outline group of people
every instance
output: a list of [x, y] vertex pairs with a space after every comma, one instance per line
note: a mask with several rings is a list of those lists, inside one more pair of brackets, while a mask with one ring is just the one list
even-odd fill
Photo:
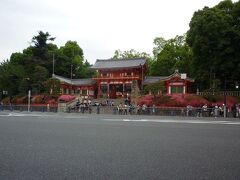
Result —
[[[117, 106], [117, 110], [118, 114], [123, 115], [132, 114], [136, 114], [141, 115], [139, 114], [148, 115], [154, 115], [156, 111], [156, 107], [153, 103], [153, 106], [148, 106], [145, 104], [141, 105], [143, 106], [137, 105], [136, 108], [133, 104], [127, 103], [121, 103]], [[115, 112], [114, 114], [116, 114]]]
[[71, 110], [75, 112], [80, 112], [84, 114], [84, 113], [88, 111], [90, 115], [92, 111], [92, 110], [91, 100], [89, 99], [90, 100], [85, 100], [81, 101], [78, 99], [75, 105], [71, 107], [68, 108], [69, 112], [71, 112]]
[[230, 107], [223, 105], [225, 104], [219, 105], [220, 104], [210, 105], [205, 104], [201, 107], [193, 108], [192, 106], [188, 105], [186, 108], [186, 116], [190, 116], [207, 117], [223, 117], [224, 115], [224, 110], [226, 107], [226, 116], [231, 116], [235, 118], [240, 117], [240, 111], [239, 104], [234, 104]]

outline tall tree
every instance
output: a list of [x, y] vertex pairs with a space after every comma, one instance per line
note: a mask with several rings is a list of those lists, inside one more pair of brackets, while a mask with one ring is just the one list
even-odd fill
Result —
[[59, 49], [55, 44], [49, 43], [55, 39], [47, 32], [46, 33], [39, 31], [37, 35], [32, 38], [32, 45], [23, 50], [23, 52], [19, 53], [12, 53], [10, 60], [5, 61], [0, 64], [0, 92], [7, 91], [9, 95], [26, 94], [29, 89], [32, 89], [33, 94], [36, 93], [43, 93], [47, 87], [45, 83], [52, 73], [53, 69], [52, 67], [53, 63], [53, 54], [55, 57], [55, 73], [70, 78], [71, 74], [71, 66], [72, 70], [73, 78], [80, 78], [91, 77], [94, 72], [89, 71], [90, 64], [86, 61], [84, 61], [83, 51], [78, 44], [74, 41], [68, 41], [64, 46]]
[[154, 60], [150, 65], [150, 75], [159, 76], [165, 76], [169, 75], [175, 71], [178, 68], [180, 72], [184, 72], [187, 73], [191, 75], [191, 66], [192, 54], [191, 50], [187, 44], [186, 43], [185, 38], [186, 40], [185, 35], [183, 36], [176, 36], [175, 38], [167, 40], [158, 37], [154, 39], [154, 41], [155, 47], [153, 48]]
[[39, 59], [44, 59], [46, 58], [47, 48], [47, 41], [52, 41], [56, 38], [51, 37], [51, 35], [47, 32], [45, 33], [41, 31], [39, 31], [37, 36], [35, 36], [32, 38], [32, 42], [34, 45], [34, 54], [35, 56], [41, 58]]
[[114, 56], [111, 58], [116, 59], [124, 59], [139, 58], [144, 58], [151, 59], [150, 55], [144, 52], [141, 53], [136, 51], [137, 50], [131, 49], [127, 51], [116, 50], [114, 53]]
[[212, 8], [206, 7], [194, 13], [190, 23], [190, 29], [187, 33], [187, 42], [192, 49], [193, 53], [193, 67], [196, 77], [202, 85], [203, 88], [212, 88], [215, 81], [220, 81], [223, 89], [225, 78], [231, 83], [227, 83], [229, 89], [233, 82], [240, 79], [240, 20], [240, 1], [234, 3], [230, 0], [226, 0], [221, 2], [216, 6]]
[[91, 77], [93, 73], [92, 71], [89, 71], [90, 64], [86, 61], [84, 61], [84, 56], [83, 51], [76, 41], [68, 41], [64, 46], [60, 47], [60, 48], [56, 53], [56, 74], [60, 74], [63, 76], [70, 78], [71, 76], [71, 71], [72, 73], [72, 77], [75, 78], [82, 78]]

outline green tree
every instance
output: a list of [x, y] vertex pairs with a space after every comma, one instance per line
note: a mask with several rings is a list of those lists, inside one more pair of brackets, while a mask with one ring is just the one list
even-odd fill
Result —
[[77, 43], [78, 42], [72, 41], [68, 41], [64, 46], [60, 47], [60, 48], [56, 53], [56, 74], [60, 74], [63, 76], [71, 78], [71, 67], [72, 69], [73, 77], [76, 78], [81, 78], [90, 77], [92, 72], [91, 72], [87, 69], [91, 66], [90, 65], [87, 61], [84, 61], [84, 56], [83, 51]]
[[21, 80], [19, 84], [18, 90], [20, 95], [26, 95], [28, 91], [32, 89], [31, 86], [30, 78], [25, 78]]
[[86, 61], [84, 61], [83, 51], [78, 44], [74, 41], [68, 41], [64, 46], [59, 49], [55, 44], [49, 43], [55, 39], [47, 32], [39, 31], [37, 35], [32, 38], [32, 45], [23, 50], [21, 53], [12, 53], [12, 54], [9, 60], [7, 60], [0, 64], [0, 93], [4, 90], [7, 91], [10, 96], [27, 93], [28, 90], [31, 89], [33, 94], [39, 93], [43, 93], [45, 90], [44, 82], [49, 78], [52, 73], [53, 55], [55, 56], [55, 73], [66, 77], [70, 77], [71, 73], [71, 67], [72, 65], [73, 78], [80, 78], [91, 77], [94, 72], [88, 70], [91, 65]]
[[33, 94], [37, 94], [44, 93], [44, 83], [47, 79], [49, 77], [49, 73], [47, 69], [44, 67], [40, 66], [36, 66], [34, 70], [34, 72], [31, 78], [33, 84], [32, 85], [32, 90]]
[[191, 50], [187, 44], [186, 43], [185, 38], [186, 40], [185, 35], [183, 36], [176, 36], [176, 37], [172, 39], [166, 40], [162, 38], [155, 38], [154, 41], [155, 47], [153, 48], [154, 60], [150, 65], [150, 75], [159, 76], [166, 76], [172, 74], [177, 68], [180, 72], [184, 72], [187, 73], [191, 75], [191, 68], [192, 54]]
[[25, 74], [23, 66], [18, 64], [14, 62], [6, 61], [5, 61], [1, 64], [0, 69], [0, 88], [1, 92], [3, 90], [8, 91], [8, 95], [11, 96], [18, 94], [18, 89], [20, 81], [22, 80]]
[[[240, 79], [240, 25], [239, 21], [240, 7], [240, 1], [234, 3], [230, 0], [226, 0], [221, 2], [216, 6], [211, 8], [206, 7], [194, 13], [190, 23], [190, 29], [187, 33], [187, 42], [191, 48], [193, 53], [193, 62], [192, 66], [197, 79], [202, 86], [203, 89], [210, 88], [212, 87], [214, 81], [220, 80], [223, 89], [225, 78], [232, 82]], [[230, 89], [231, 83], [227, 83], [228, 86]]]
[[59, 92], [60, 88], [60, 80], [59, 80], [55, 78], [50, 78], [46, 80], [44, 84], [45, 88], [45, 92], [53, 95], [57, 95], [61, 92]]
[[165, 82], [159, 82], [155, 83], [149, 84], [145, 86], [144, 87], [144, 91], [146, 95], [148, 92], [151, 92], [155, 97], [160, 90], [162, 93], [166, 93], [166, 91], [167, 91], [165, 86], [164, 83]]
[[113, 55], [112, 59], [129, 59], [142, 58], [146, 58], [148, 65], [152, 65], [151, 64], [153, 60], [151, 56], [145, 52], [137, 52], [136, 50], [132, 49], [128, 51], [126, 51], [116, 50], [114, 53], [114, 57]]
[[45, 33], [41, 31], [40, 32], [39, 30], [38, 35], [37, 35], [32, 38], [32, 42], [34, 45], [34, 50], [33, 48], [34, 56], [35, 56], [41, 59], [43, 59], [41, 60], [48, 58], [46, 57], [47, 51], [47, 41], [52, 41], [56, 38], [51, 37], [51, 35], [47, 32]]
[[114, 52], [114, 56], [111, 58], [116, 59], [125, 59], [140, 58], [144, 58], [149, 59], [147, 58], [151, 59], [151, 56], [148, 54], [144, 52], [141, 53], [136, 51], [137, 50], [132, 49], [128, 51], [125, 51], [117, 50]]

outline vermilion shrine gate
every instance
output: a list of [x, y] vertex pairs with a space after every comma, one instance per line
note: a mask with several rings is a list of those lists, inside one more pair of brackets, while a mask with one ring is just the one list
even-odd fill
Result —
[[61, 94], [74, 94], [81, 97], [86, 98], [112, 98], [125, 97], [131, 93], [131, 86], [134, 80], [136, 81], [139, 89], [142, 89], [144, 85], [153, 83], [164, 82], [168, 94], [179, 93], [183, 94], [188, 93], [188, 88], [190, 83], [195, 81], [193, 79], [186, 77], [186, 74], [181, 74], [176, 70], [172, 75], [168, 76], [146, 76], [148, 68], [147, 66], [147, 62], [145, 58], [138, 58], [134, 59], [117, 59], [97, 60], [96, 63], [89, 69], [97, 71], [97, 76], [90, 79], [70, 79], [56, 75], [52, 76], [60, 80], [61, 84]]

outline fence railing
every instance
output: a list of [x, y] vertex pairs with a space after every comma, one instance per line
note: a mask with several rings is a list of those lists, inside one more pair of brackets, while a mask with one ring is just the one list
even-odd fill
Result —
[[[76, 107], [68, 109], [68, 113], [74, 112], [77, 113], [83, 113], [81, 114], [87, 113], [92, 114], [90, 113], [100, 114], [104, 114], [125, 115], [146, 115], [167, 116], [177, 116], [198, 117], [222, 117], [224, 116], [224, 112], [222, 108], [209, 108], [205, 109], [201, 108], [193, 108], [195, 107], [187, 108], [183, 107], [181, 108], [177, 108], [157, 107], [148, 107], [144, 109], [140, 108], [129, 107], [120, 109], [116, 106], [92, 106], [88, 107]], [[228, 109], [226, 115], [226, 117], [240, 117], [240, 113], [238, 108], [236, 111], [231, 111], [233, 110]]]
[[[145, 115], [168, 116], [175, 116], [198, 117], [223, 117], [224, 113], [222, 108], [209, 108], [205, 109], [201, 108], [197, 108], [191, 107], [192, 108], [178, 107], [174, 108], [160, 107], [154, 107], [140, 108], [134, 107], [120, 108], [120, 109], [116, 106], [90, 106], [88, 107], [69, 107], [66, 112], [68, 113], [91, 114], [102, 114], [125, 115]], [[24, 111], [28, 111], [28, 109], [27, 105], [2, 105], [4, 106], [0, 106], [0, 111], [17, 111], [21, 112]], [[56, 106], [31, 106], [30, 109], [31, 112], [58, 112], [58, 107]], [[240, 118], [240, 111], [239, 109], [233, 110], [229, 108], [227, 110], [226, 117], [236, 117]]]
[[197, 95], [205, 96], [208, 95], [217, 95], [224, 96], [226, 93], [226, 96], [234, 96], [239, 97], [240, 95], [240, 91], [225, 91], [227, 92], [223, 91], [215, 91], [217, 92], [211, 91], [207, 91], [205, 92], [197, 92]]

